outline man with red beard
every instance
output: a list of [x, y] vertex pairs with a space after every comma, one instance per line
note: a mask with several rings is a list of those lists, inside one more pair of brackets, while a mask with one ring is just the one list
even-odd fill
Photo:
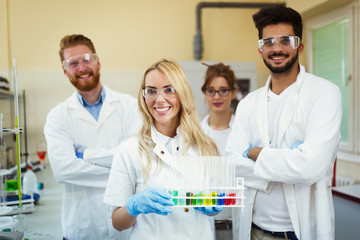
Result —
[[270, 75], [265, 86], [247, 95], [239, 104], [236, 111], [236, 116], [227, 143], [226, 150], [235, 156], [239, 157], [237, 165], [237, 174], [245, 177], [245, 184], [247, 188], [245, 202], [245, 208], [240, 217], [240, 239], [289, 239], [293, 240], [302, 239], [334, 239], [334, 213], [331, 189], [331, 180], [332, 170], [340, 138], [340, 127], [342, 115], [341, 94], [339, 88], [329, 81], [306, 72], [304, 67], [299, 64], [299, 55], [305, 50], [302, 41], [302, 19], [299, 13], [282, 5], [278, 5], [270, 8], [264, 8], [252, 16], [259, 33], [258, 53], [270, 71]]
[[60, 43], [60, 56], [64, 73], [76, 89], [72, 96], [52, 109], [47, 117], [44, 131], [47, 142], [49, 160], [54, 175], [57, 181], [65, 186], [62, 204], [62, 214], [61, 219], [64, 239], [129, 239], [130, 230], [123, 232], [117, 232], [112, 226], [109, 207], [103, 203], [103, 197], [109, 174], [114, 151], [121, 142], [128, 137], [137, 133], [141, 125], [141, 121], [138, 111], [137, 101], [134, 97], [114, 91], [107, 87], [102, 85], [100, 81], [100, 71], [101, 65], [92, 42], [88, 37], [78, 34], [64, 36]]

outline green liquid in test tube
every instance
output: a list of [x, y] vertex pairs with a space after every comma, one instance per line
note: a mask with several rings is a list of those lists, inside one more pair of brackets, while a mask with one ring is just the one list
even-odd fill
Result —
[[176, 198], [178, 195], [178, 190], [174, 190], [173, 193], [173, 201], [176, 207], [177, 204], [178, 206], [178, 198]]
[[197, 200], [198, 194], [193, 194], [192, 196], [197, 198], [193, 198], [192, 201], [192, 205], [197, 205], [198, 199]]
[[203, 205], [204, 204], [203, 201], [204, 201], [203, 198], [204, 194], [201, 190], [199, 193], [199, 205]]
[[[212, 199], [212, 205], [216, 205], [217, 203], [217, 199], [213, 198], [215, 199]], [[217, 197], [217, 192], [212, 192], [211, 196], [213, 197]]]

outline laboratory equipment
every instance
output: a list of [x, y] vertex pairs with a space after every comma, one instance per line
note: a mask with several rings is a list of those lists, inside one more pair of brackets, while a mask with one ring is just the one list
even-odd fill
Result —
[[170, 162], [167, 190], [172, 194], [175, 207], [194, 207], [205, 206], [240, 207], [244, 207], [244, 178], [240, 177], [236, 177], [235, 171], [236, 165], [236, 158], [212, 156], [182, 156], [180, 157], [173, 157]]
[[14, 91], [15, 121], [15, 128], [14, 130], [16, 138], [16, 148], [17, 168], [18, 187], [19, 205], [20, 210], [22, 206], [22, 200], [21, 202], [22, 197], [21, 184], [21, 157], [20, 138], [20, 134], [21, 129], [19, 125], [19, 112], [18, 91], [17, 77], [16, 66], [16, 60], [17, 59], [13, 58], [13, 67], [14, 87]]
[[38, 150], [37, 153], [39, 159], [42, 164], [43, 164], [44, 158], [45, 160], [46, 152], [47, 151], [44, 151]]
[[[13, 66], [14, 88], [15, 125], [14, 129], [5, 129], [3, 126], [3, 114], [1, 114], [1, 124], [0, 128], [1, 138], [1, 169], [0, 173], [1, 179], [1, 190], [2, 206], [0, 210], [0, 215], [8, 215], [19, 214], [13, 217], [13, 221], [7, 217], [1, 217], [1, 227], [13, 226], [14, 229], [9, 229], [15, 231], [15, 226], [17, 232], [21, 233], [25, 231], [25, 224], [24, 217], [23, 213], [33, 211], [34, 207], [34, 200], [32, 195], [30, 200], [25, 200], [25, 202], [30, 202], [30, 205], [23, 207], [21, 184], [21, 160], [20, 137], [20, 133], [22, 132], [22, 128], [20, 127], [19, 112], [19, 99], [17, 81], [16, 65], [16, 61], [17, 60], [13, 59]], [[16, 163], [17, 181], [14, 182], [17, 183], [17, 187], [13, 186], [17, 189], [12, 192], [6, 192], [4, 177], [13, 172], [9, 169], [10, 170], [5, 169], [5, 163], [2, 161], [6, 153], [6, 149], [3, 143], [3, 132], [10, 133], [14, 133], [16, 141]], [[16, 198], [16, 201], [9, 201], [6, 205], [6, 200], [10, 198], [10, 194], [15, 194]], [[16, 205], [11, 208], [11, 204]]]
[[21, 130], [19, 122], [20, 122], [19, 117], [19, 111], [18, 90], [17, 76], [16, 67], [16, 60], [17, 59], [13, 58], [13, 69], [14, 87], [14, 91], [15, 121], [15, 126], [14, 130], [16, 139], [16, 151], [17, 169], [18, 191], [18, 199], [19, 203], [18, 205], [19, 213], [18, 218], [19, 216], [19, 232], [24, 232], [25, 230], [24, 221], [24, 217], [22, 213], [23, 208], [22, 204], [22, 200], [21, 179], [21, 157], [20, 138], [20, 134]]
[[0, 209], [0, 215], [2, 215], [8, 213], [12, 211], [12, 208], [6, 206], [6, 193], [5, 180], [5, 176], [11, 173], [12, 172], [4, 168], [5, 164], [4, 163], [6, 156], [6, 149], [5, 145], [3, 141], [3, 113], [1, 113], [0, 118], [0, 155], [1, 153], [0, 159], [1, 169], [0, 167], [1, 187], [1, 201], [2, 205]]
[[5, 169], [1, 169], [0, 171], [1, 181], [1, 200], [2, 206], [0, 208], [0, 215], [4, 215], [11, 212], [14, 209], [11, 207], [7, 206], [6, 201], [6, 193], [5, 180], [5, 176], [11, 173], [10, 171]]
[[32, 167], [29, 165], [28, 164], [27, 170], [24, 175], [23, 180], [23, 193], [28, 195], [30, 194], [37, 193], [37, 178], [35, 174], [32, 170]]
[[41, 140], [37, 146], [37, 154], [42, 168], [44, 168], [44, 162], [46, 154], [46, 145], [44, 141], [42, 139], [42, 142]]

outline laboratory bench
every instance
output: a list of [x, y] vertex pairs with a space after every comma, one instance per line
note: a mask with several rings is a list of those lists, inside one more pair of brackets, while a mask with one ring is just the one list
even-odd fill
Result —
[[35, 211], [25, 214], [25, 236], [30, 240], [37, 240], [62, 239], [61, 218], [61, 207], [63, 188], [64, 188], [63, 184], [57, 183], [53, 176], [53, 175], [50, 165], [45, 165], [45, 169], [41, 170], [35, 172], [37, 177], [38, 182], [42, 182], [44, 184], [44, 188], [39, 192], [40, 198], [38, 202], [35, 206]]
[[334, 199], [335, 217], [335, 240], [350, 239], [359, 239], [359, 232], [358, 232], [360, 224], [360, 185], [353, 185], [349, 186], [334, 187], [332, 190]]

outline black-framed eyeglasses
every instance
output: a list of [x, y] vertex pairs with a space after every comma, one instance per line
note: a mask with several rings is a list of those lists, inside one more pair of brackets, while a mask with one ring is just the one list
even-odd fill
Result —
[[232, 89], [224, 89], [226, 88], [218, 90], [212, 89], [206, 89], [204, 92], [205, 95], [212, 97], [216, 95], [217, 92], [220, 96], [225, 96], [229, 95], [229, 94], [231, 90]]

